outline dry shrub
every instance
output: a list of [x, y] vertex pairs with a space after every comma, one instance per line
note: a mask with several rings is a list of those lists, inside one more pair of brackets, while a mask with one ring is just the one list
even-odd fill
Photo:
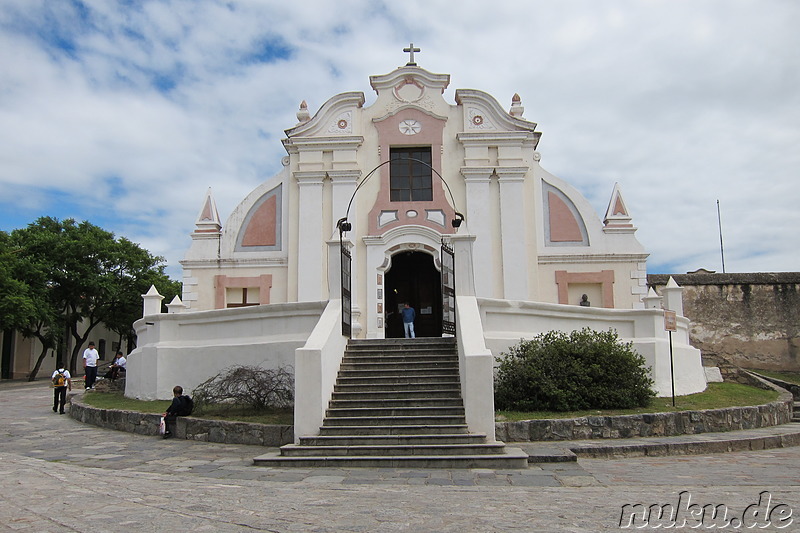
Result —
[[259, 412], [290, 408], [293, 404], [294, 396], [294, 379], [291, 367], [282, 367], [275, 369], [266, 369], [261, 367], [244, 365], [230, 367], [199, 385], [193, 392], [196, 412], [202, 412], [213, 406], [216, 410], [228, 408], [235, 409], [247, 409]]

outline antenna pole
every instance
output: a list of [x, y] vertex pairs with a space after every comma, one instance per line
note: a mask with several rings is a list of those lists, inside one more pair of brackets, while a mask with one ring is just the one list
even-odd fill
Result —
[[717, 204], [718, 220], [720, 243], [720, 247], [722, 267], [722, 272], [724, 273], [726, 272], [725, 268], [724, 253], [723, 238], [721, 222], [720, 203], [718, 198], [716, 202]]

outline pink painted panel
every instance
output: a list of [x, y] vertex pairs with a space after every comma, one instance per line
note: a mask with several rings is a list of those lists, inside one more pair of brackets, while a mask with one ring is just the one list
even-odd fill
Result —
[[277, 241], [276, 231], [277, 223], [277, 196], [274, 195], [265, 201], [252, 216], [242, 238], [242, 246], [274, 246]]
[[583, 238], [579, 224], [572, 212], [566, 204], [558, 195], [551, 191], [548, 192], [549, 215], [550, 237], [550, 242], [582, 242]]

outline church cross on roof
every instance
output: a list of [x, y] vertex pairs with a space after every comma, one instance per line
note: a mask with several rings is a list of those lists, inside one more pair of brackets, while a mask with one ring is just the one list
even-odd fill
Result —
[[415, 48], [412, 41], [409, 47], [403, 49], [403, 52], [411, 54], [410, 55], [409, 62], [405, 65], [408, 66], [417, 66], [416, 62], [414, 60], [414, 53], [417, 52], [421, 52], [420, 48]]

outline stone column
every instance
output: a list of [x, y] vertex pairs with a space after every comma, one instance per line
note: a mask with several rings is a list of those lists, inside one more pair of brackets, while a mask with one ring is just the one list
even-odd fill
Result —
[[298, 171], [293, 174], [298, 183], [298, 204], [299, 208], [298, 227], [298, 301], [317, 301], [325, 299], [323, 293], [323, 284], [326, 280], [326, 274], [323, 263], [323, 252], [326, 239], [323, 235], [323, 222], [322, 218], [323, 204], [323, 180], [325, 176], [325, 171]]
[[495, 172], [499, 175], [500, 195], [500, 212], [502, 243], [503, 282], [504, 298], [515, 300], [525, 300], [529, 299], [528, 286], [528, 259], [524, 210], [524, 178], [528, 167], [513, 167], [511, 168], [497, 168]]

